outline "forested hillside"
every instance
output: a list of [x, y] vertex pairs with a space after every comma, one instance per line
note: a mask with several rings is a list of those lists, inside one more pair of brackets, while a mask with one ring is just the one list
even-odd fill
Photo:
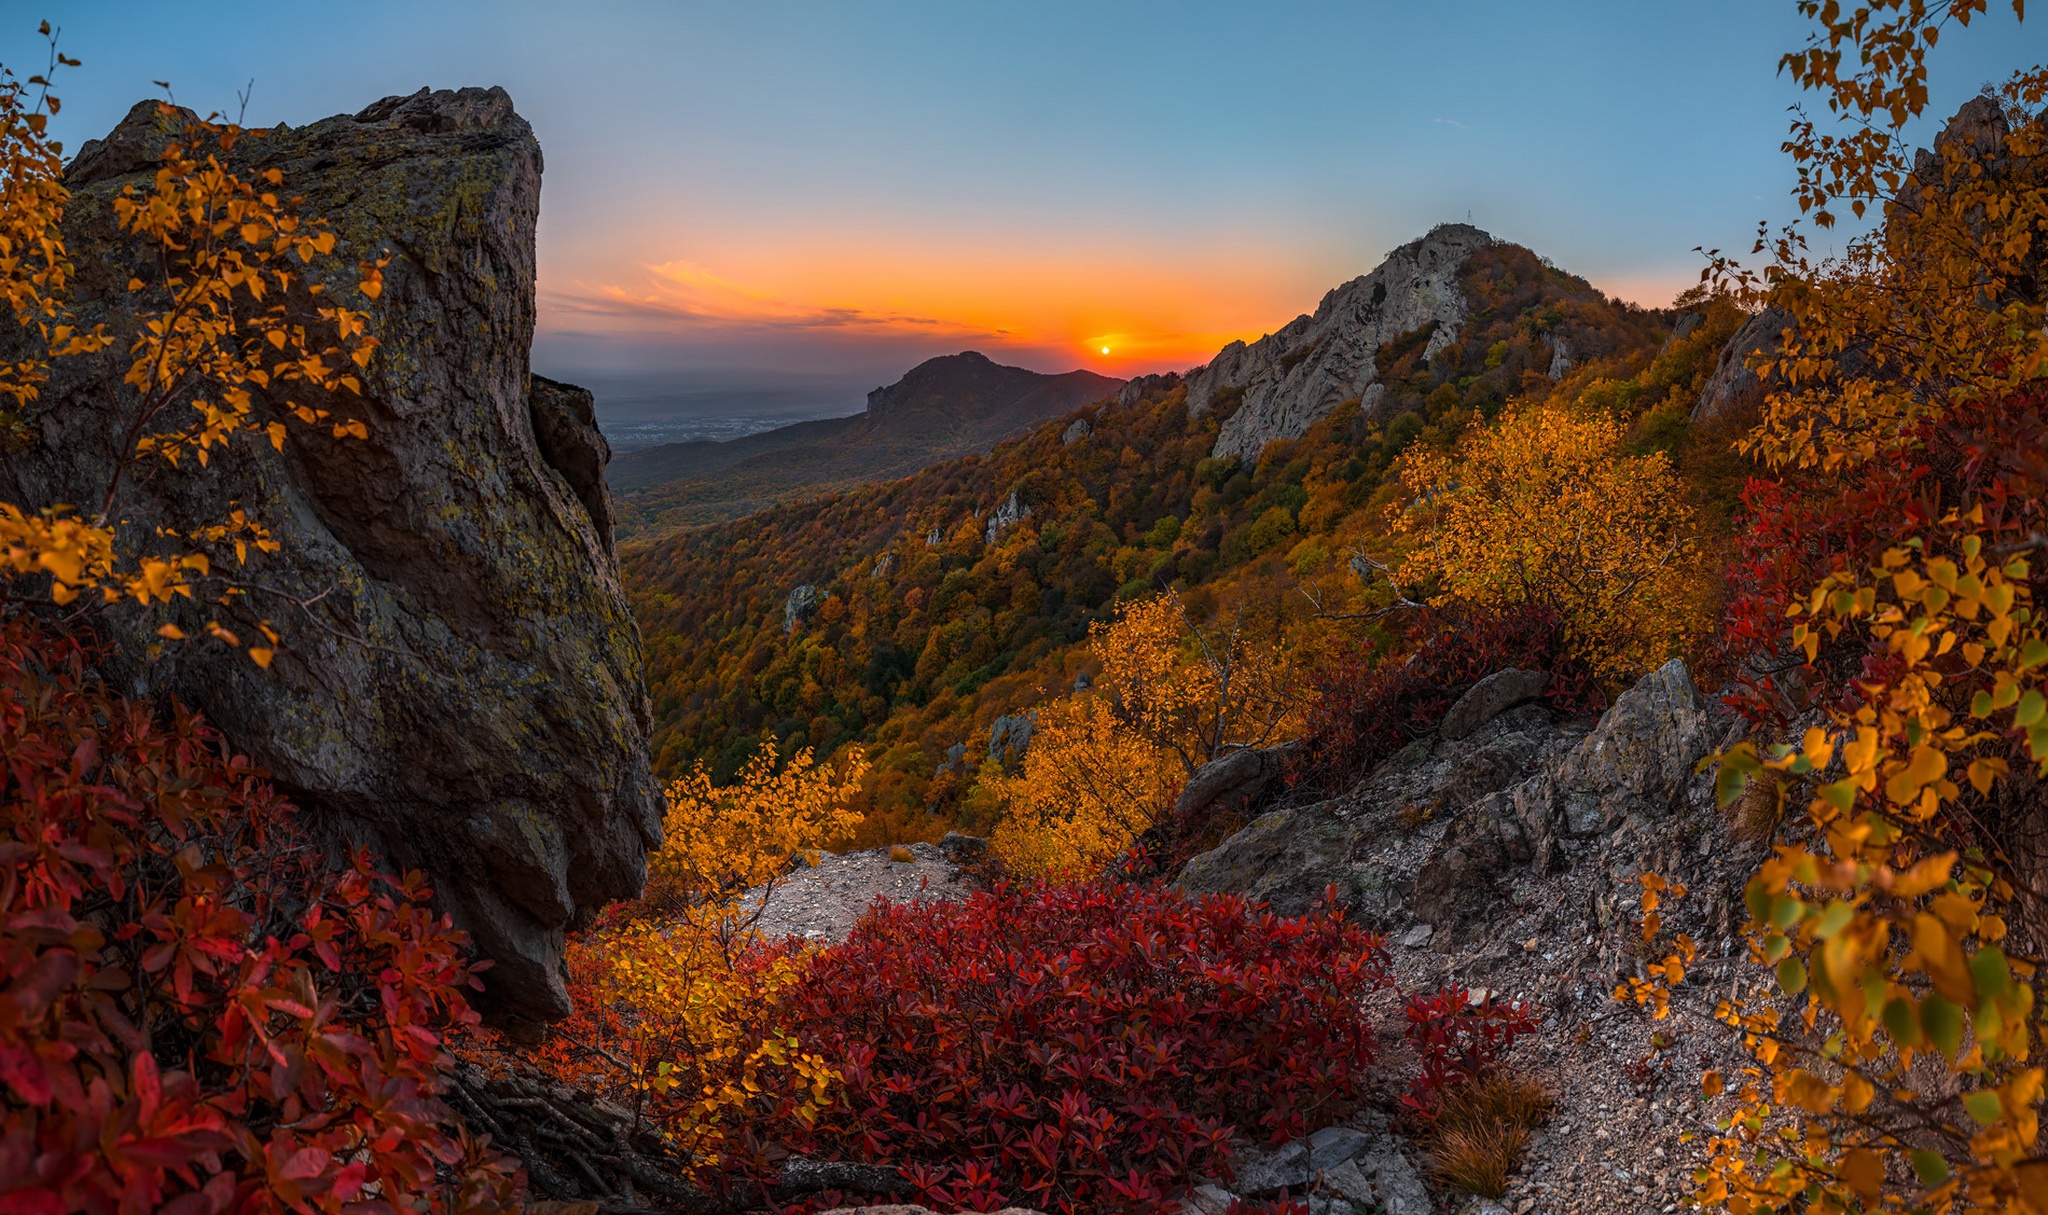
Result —
[[731, 441], [670, 444], [622, 454], [607, 468], [608, 481], [621, 495], [620, 534], [627, 536], [654, 534], [679, 526], [735, 518], [780, 503], [905, 475], [958, 456], [986, 452], [993, 444], [1115, 391], [1123, 381], [1080, 370], [1054, 375], [999, 364], [974, 351], [925, 360], [892, 384], [872, 391], [862, 414], [801, 423]]
[[[1209, 455], [1234, 403], [1228, 397], [1193, 419], [1173, 377], [1148, 381], [1137, 401], [1098, 403], [997, 448], [902, 479], [629, 546], [622, 555], [649, 648], [658, 771], [677, 775], [702, 758], [719, 778], [737, 771], [765, 735], [786, 751], [867, 743], [874, 761], [865, 794], [869, 835], [931, 836], [951, 825], [987, 751], [990, 722], [1069, 689], [1091, 666], [1079, 642], [1121, 602], [1173, 586], [1199, 618], [1250, 608], [1270, 628], [1285, 620], [1353, 634], [1363, 625], [1339, 620], [1372, 595], [1367, 560], [1390, 560], [1404, 543], [1388, 532], [1396, 459], [1414, 446], [1448, 450], [1475, 420], [1497, 416], [1513, 398], [1583, 398], [1628, 428], [1630, 446], [1714, 465], [1718, 448], [1690, 442], [1689, 409], [1738, 317], [1730, 306], [1703, 302], [1682, 311], [1648, 311], [1621, 304], [1521, 247], [1498, 243], [1471, 256], [1460, 277], [1471, 310], [1455, 339], [1426, 360], [1430, 326], [1382, 346], [1376, 358], [1384, 395], [1369, 418], [1349, 400], [1297, 440], [1271, 443], [1255, 463]], [[1709, 477], [1699, 482], [1709, 512], [1725, 512], [1733, 484]], [[1560, 340], [1577, 362], [1550, 378]], [[803, 585], [817, 588], [815, 609], [790, 598]]]

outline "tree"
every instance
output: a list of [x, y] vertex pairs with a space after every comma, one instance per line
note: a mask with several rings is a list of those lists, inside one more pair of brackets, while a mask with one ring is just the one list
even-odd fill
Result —
[[651, 1115], [705, 1170], [719, 1167], [747, 1141], [746, 1119], [763, 1091], [796, 1092], [795, 1117], [809, 1117], [821, 1109], [836, 1074], [824, 1059], [772, 1025], [766, 1011], [781, 992], [803, 976], [803, 951], [761, 940], [756, 929], [774, 883], [798, 860], [813, 859], [820, 844], [849, 834], [859, 817], [849, 806], [868, 768], [859, 749], [851, 749], [834, 765], [818, 765], [808, 748], [779, 763], [772, 742], [764, 742], [731, 785], [716, 786], [702, 764], [668, 786], [664, 846], [651, 857], [645, 895], [570, 943], [565, 954], [576, 1011], [558, 1030], [546, 1057], [555, 1072], [609, 1091]]
[[[45, 137], [48, 118], [61, 108], [47, 73], [22, 81], [0, 68], [0, 292], [16, 323], [13, 361], [0, 362], [0, 442], [24, 443], [53, 360], [96, 353], [120, 344], [129, 352], [118, 421], [119, 450], [98, 501], [31, 508], [0, 502], [0, 575], [48, 577], [48, 599], [61, 608], [91, 594], [105, 604], [131, 598], [144, 606], [203, 591], [227, 603], [244, 590], [220, 572], [276, 547], [260, 520], [243, 511], [146, 536], [121, 532], [122, 491], [149, 465], [207, 464], [215, 450], [234, 441], [267, 441], [282, 450], [291, 423], [328, 426], [336, 437], [365, 435], [362, 423], [298, 401], [296, 396], [360, 393], [357, 376], [377, 346], [364, 314], [332, 299], [297, 269], [332, 252], [336, 240], [323, 221], [299, 216], [276, 168], [247, 180], [227, 167], [236, 144], [263, 132], [187, 117], [165, 104], [162, 113], [183, 123], [181, 136], [166, 147], [150, 188], [128, 188], [114, 203], [119, 226], [153, 252], [150, 271], [127, 284], [140, 301], [131, 330], [81, 329], [66, 306], [72, 274], [61, 227], [69, 195], [62, 183], [62, 148]], [[380, 294], [382, 261], [359, 265], [359, 290], [370, 300]], [[246, 646], [252, 659], [267, 666], [278, 638], [264, 623], [262, 639]], [[244, 642], [215, 620], [207, 631], [232, 646]], [[51, 68], [77, 63], [56, 53], [53, 38]]]
[[991, 841], [998, 856], [1021, 873], [1085, 873], [1118, 854], [1169, 807], [1175, 791], [1203, 765], [1232, 749], [1266, 745], [1300, 728], [1297, 654], [1280, 635], [1279, 622], [1240, 603], [1227, 621], [1206, 627], [1195, 622], [1177, 594], [1170, 592], [1124, 605], [1115, 620], [1091, 630], [1090, 650], [1101, 669], [1089, 689], [1044, 706], [1019, 774], [983, 778], [1008, 814]]
[[1822, 538], [1805, 579], [1776, 587], [1783, 638], [1749, 629], [1768, 650], [1788, 650], [1824, 715], [1799, 741], [1764, 751], [1746, 743], [1722, 757], [1718, 778], [1724, 803], [1764, 778], [1766, 794], [1811, 793], [1800, 828], [1748, 882], [1751, 955], [1774, 969], [1781, 996], [1804, 1003], [1796, 1018], [1771, 1001], [1723, 1001], [1719, 1014], [1743, 1035], [1757, 1062], [1739, 1082], [1697, 1197], [1744, 1215], [1754, 1211], [2048, 1211], [2048, 1164], [2037, 1137], [2044, 1073], [2032, 1060], [2041, 1017], [2032, 981], [2045, 928], [2041, 860], [2001, 826], [2039, 820], [2048, 775], [2048, 637], [2037, 604], [2045, 586], [2042, 240], [2048, 236], [2041, 113], [2048, 68], [2020, 71], [1996, 95], [1971, 103], [1929, 155], [1915, 156], [1902, 129], [1927, 103], [1926, 51], [1986, 8], [1984, 0], [1890, 0], [1866, 5], [1802, 2], [1817, 27], [1805, 49], [1784, 57], [1796, 81], [1821, 93], [1848, 133], [1825, 132], [1801, 112], [1788, 144], [1801, 170], [1797, 198], [1816, 226], [1830, 228], [1840, 205], [1884, 223], [1837, 259], [1813, 264], [1798, 225], [1756, 244], [1774, 258], [1761, 276], [1719, 258], [1711, 269], [1794, 318], [1782, 349], [1760, 359], [1773, 386], [1749, 447], [1781, 478], [1751, 499], [1796, 507], [1784, 512]]
[[1410, 451], [1401, 475], [1413, 501], [1395, 515], [1396, 529], [1418, 534], [1420, 542], [1399, 569], [1397, 582], [1435, 589], [1430, 602], [1440, 605], [1462, 602], [1492, 608], [1528, 605], [1555, 610], [1575, 645], [1603, 676], [1618, 678], [1653, 667], [1686, 644], [1697, 621], [1696, 563], [1699, 551], [1684, 491], [1665, 454], [1627, 455], [1623, 422], [1607, 415], [1525, 406], [1469, 431], [1453, 453], [1418, 447]]

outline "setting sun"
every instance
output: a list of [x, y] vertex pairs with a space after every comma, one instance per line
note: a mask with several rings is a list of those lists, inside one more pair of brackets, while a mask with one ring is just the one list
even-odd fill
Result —
[[1111, 351], [1109, 346], [1102, 346], [1100, 349], [1101, 354], [1106, 355], [1110, 354]]

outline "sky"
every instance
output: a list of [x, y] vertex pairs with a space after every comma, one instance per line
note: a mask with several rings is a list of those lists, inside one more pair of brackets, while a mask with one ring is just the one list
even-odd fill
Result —
[[[592, 385], [611, 412], [842, 413], [925, 357], [967, 349], [1045, 372], [1085, 368], [1116, 376], [1197, 366], [1230, 340], [1269, 333], [1437, 222], [1465, 220], [1541, 253], [1614, 295], [1659, 306], [1699, 277], [1697, 246], [1747, 250], [1758, 221], [1790, 219], [1791, 165], [1779, 149], [1796, 92], [1775, 66], [1806, 34], [1792, 0], [1317, 2], [874, 0], [578, 0], [360, 0], [193, 8], [154, 0], [0, 2], [0, 61], [24, 76], [45, 62], [35, 23], [47, 16], [82, 67], [65, 71], [58, 136], [75, 148], [168, 80], [179, 103], [233, 115], [253, 80], [247, 123], [304, 123], [421, 86], [504, 85], [545, 150], [535, 370]], [[1993, 13], [1936, 51], [1931, 111], [1941, 114], [2048, 48], [2048, 26]]]

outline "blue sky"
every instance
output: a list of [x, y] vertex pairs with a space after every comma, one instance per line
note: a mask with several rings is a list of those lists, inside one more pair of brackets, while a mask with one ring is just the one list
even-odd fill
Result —
[[[1790, 166], [1778, 149], [1794, 94], [1775, 66], [1805, 31], [1790, 0], [1603, 3], [1062, 3], [465, 3], [428, 1], [209, 8], [118, 0], [54, 0], [0, 25], [0, 58], [22, 75], [43, 63], [34, 23], [46, 15], [84, 66], [66, 74], [60, 135], [72, 143], [103, 131], [164, 78], [185, 105], [228, 111], [253, 76], [250, 123], [311, 120], [426, 85], [503, 84], [535, 127], [547, 157], [541, 232], [541, 370], [707, 403], [727, 397], [805, 408], [857, 396], [924, 357], [969, 346], [1045, 371], [1085, 365], [1118, 374], [1189, 365], [1229, 338], [1269, 332], [1434, 222], [1466, 218], [1626, 297], [1661, 304], [1698, 273], [1695, 245], [1745, 247], [1758, 219], [1786, 219]], [[1937, 52], [1933, 110], [1942, 113], [2048, 46], [2043, 27], [1997, 12]]]

